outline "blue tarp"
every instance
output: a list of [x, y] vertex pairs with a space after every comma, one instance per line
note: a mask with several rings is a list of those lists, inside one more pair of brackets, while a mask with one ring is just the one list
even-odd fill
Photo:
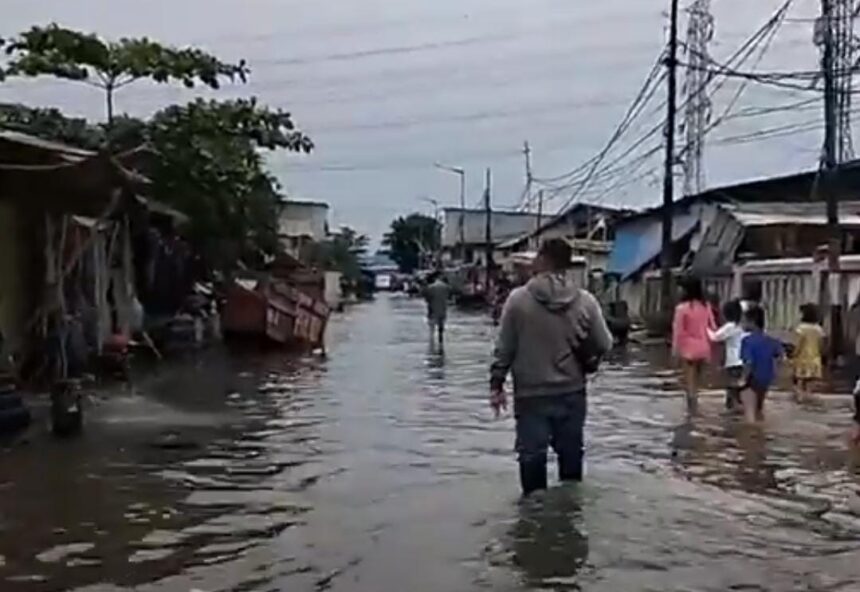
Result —
[[[661, 254], [662, 223], [659, 210], [652, 215], [645, 216], [631, 221], [616, 228], [615, 237], [607, 269], [608, 273], [620, 275], [622, 280], [626, 279], [635, 274]], [[698, 210], [685, 210], [675, 214], [673, 218], [673, 241], [677, 241], [683, 238], [693, 231], [698, 221]]]

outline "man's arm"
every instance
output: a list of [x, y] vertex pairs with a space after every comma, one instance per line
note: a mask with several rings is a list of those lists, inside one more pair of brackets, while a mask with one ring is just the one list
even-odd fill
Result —
[[514, 304], [515, 298], [509, 297], [504, 305], [500, 321], [500, 328], [496, 338], [490, 372], [491, 376], [491, 390], [495, 392], [502, 389], [515, 356], [518, 341], [516, 313]]

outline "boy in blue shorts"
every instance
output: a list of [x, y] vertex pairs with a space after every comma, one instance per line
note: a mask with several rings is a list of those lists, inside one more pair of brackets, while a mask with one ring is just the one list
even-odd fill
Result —
[[761, 422], [764, 418], [763, 407], [766, 396], [776, 377], [778, 360], [783, 356], [783, 348], [781, 343], [764, 332], [765, 326], [765, 317], [763, 309], [756, 306], [750, 308], [745, 315], [746, 330], [750, 333], [743, 339], [741, 346], [741, 359], [744, 365], [746, 377], [746, 388], [742, 395], [743, 404], [746, 421], [750, 423]]

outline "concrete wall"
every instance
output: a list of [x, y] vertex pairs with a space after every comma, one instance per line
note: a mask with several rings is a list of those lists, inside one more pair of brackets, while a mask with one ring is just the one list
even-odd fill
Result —
[[324, 275], [324, 298], [327, 305], [333, 309], [337, 309], [342, 302], [341, 284], [342, 272], [332, 271], [327, 271]]
[[325, 240], [328, 234], [328, 205], [324, 203], [310, 202], [288, 202], [283, 205], [279, 218], [279, 234], [286, 250], [296, 256], [302, 244], [308, 241], [320, 241]]

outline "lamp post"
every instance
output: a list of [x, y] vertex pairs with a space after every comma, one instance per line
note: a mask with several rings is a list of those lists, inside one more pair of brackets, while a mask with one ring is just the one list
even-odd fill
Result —
[[[422, 201], [431, 204], [433, 207], [433, 218], [436, 224], [434, 228], [434, 233], [438, 233], [438, 230], [441, 225], [440, 219], [440, 205], [439, 201], [430, 197], [424, 196], [419, 198]], [[439, 253], [440, 243], [437, 236], [430, 237], [430, 244], [433, 248], [433, 264], [438, 266], [440, 259]]]
[[459, 251], [461, 259], [465, 259], [465, 223], [464, 219], [465, 215], [465, 178], [466, 174], [464, 168], [460, 167], [444, 165], [437, 162], [434, 166], [441, 170], [456, 174], [460, 177], [460, 213], [458, 225], [459, 227]]

